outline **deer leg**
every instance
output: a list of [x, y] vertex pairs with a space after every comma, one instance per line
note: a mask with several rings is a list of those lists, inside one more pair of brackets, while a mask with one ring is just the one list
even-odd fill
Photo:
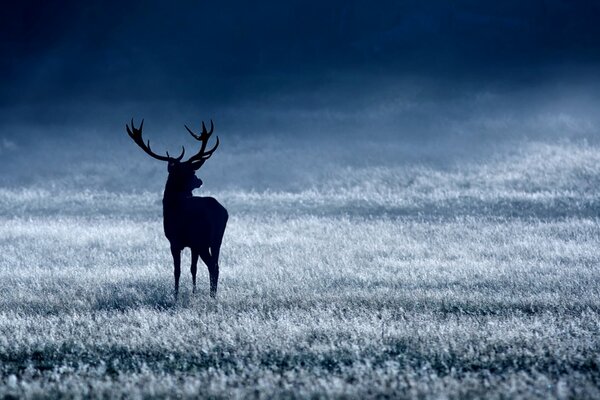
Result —
[[191, 256], [191, 265], [190, 269], [192, 277], [193, 285], [193, 293], [195, 293], [196, 287], [196, 283], [197, 263], [199, 254], [198, 251], [192, 249]]
[[219, 276], [219, 268], [217, 263], [213, 263], [211, 267], [209, 267], [210, 279], [210, 293], [211, 297], [216, 298], [218, 280]]
[[171, 251], [174, 263], [174, 269], [175, 289], [174, 293], [176, 300], [178, 296], [179, 285], [180, 271], [181, 253], [181, 250], [171, 247]]
[[219, 265], [218, 263], [220, 251], [220, 243], [218, 243], [215, 247], [211, 247], [211, 251], [213, 264], [213, 271], [211, 274], [211, 289], [213, 281], [212, 277], [214, 273], [214, 292], [216, 296], [218, 279], [219, 275]]
[[216, 297], [218, 278], [219, 274], [218, 266], [214, 259], [211, 255], [208, 248], [200, 250], [200, 256], [208, 268], [210, 277], [210, 297]]

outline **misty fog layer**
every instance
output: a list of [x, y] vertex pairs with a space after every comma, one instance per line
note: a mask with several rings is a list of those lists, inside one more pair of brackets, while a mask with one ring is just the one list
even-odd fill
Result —
[[[137, 125], [145, 118], [144, 135], [157, 153], [178, 153], [183, 144], [189, 157], [199, 146], [184, 128], [184, 123], [197, 131], [201, 131], [201, 121], [213, 120], [222, 145], [198, 173], [205, 183], [198, 196], [205, 190], [298, 191], [339, 186], [343, 181], [354, 182], [359, 171], [369, 168], [400, 171], [422, 167], [445, 172], [451, 172], [526, 153], [533, 143], [551, 145], [571, 143], [578, 146], [597, 146], [599, 122], [597, 83], [591, 80], [576, 82], [575, 76], [570, 82], [528, 86], [524, 89], [491, 87], [440, 87], [418, 80], [403, 80], [367, 89], [359, 96], [362, 89], [346, 85], [322, 88], [320, 92], [301, 91], [209, 111], [194, 108], [192, 103], [187, 109], [146, 103], [118, 108], [110, 104], [103, 104], [65, 121], [28, 121], [25, 116], [5, 119], [0, 128], [0, 183], [7, 187], [52, 188], [59, 190], [96, 190], [114, 192], [161, 192], [166, 176], [166, 164], [146, 156], [126, 135], [125, 126], [133, 117]], [[401, 176], [389, 176], [392, 184], [402, 181]]]

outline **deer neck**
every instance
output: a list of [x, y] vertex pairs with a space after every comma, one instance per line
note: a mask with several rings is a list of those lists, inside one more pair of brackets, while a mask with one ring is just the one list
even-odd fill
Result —
[[192, 192], [188, 190], [189, 191], [180, 191], [176, 189], [170, 180], [167, 180], [163, 196], [163, 207], [166, 211], [167, 208], [174, 208], [178, 207], [181, 202], [185, 199], [192, 197]]

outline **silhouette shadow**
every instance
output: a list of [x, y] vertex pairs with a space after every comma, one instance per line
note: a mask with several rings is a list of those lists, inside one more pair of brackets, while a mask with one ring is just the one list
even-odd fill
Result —
[[90, 299], [92, 310], [99, 311], [118, 311], [122, 312], [142, 308], [148, 308], [162, 310], [170, 309], [177, 306], [177, 302], [171, 296], [167, 296], [165, 292], [166, 286], [162, 281], [156, 280], [140, 280], [133, 282], [118, 282], [102, 285], [100, 292], [92, 299]]

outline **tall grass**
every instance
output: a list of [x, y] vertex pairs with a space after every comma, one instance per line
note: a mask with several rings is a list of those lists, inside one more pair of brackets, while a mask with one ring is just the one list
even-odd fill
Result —
[[335, 170], [313, 186], [299, 191], [255, 191], [226, 189], [213, 193], [229, 208], [231, 216], [222, 251], [220, 288], [217, 301], [208, 297], [208, 273], [201, 267], [199, 292], [191, 294], [191, 277], [184, 267], [179, 301], [172, 299], [172, 269], [167, 242], [162, 233], [159, 192], [67, 191], [45, 187], [0, 188], [0, 395], [24, 397], [148, 397], [375, 397], [596, 398], [600, 396], [600, 274], [600, 221], [598, 217], [600, 158], [597, 148], [565, 143], [557, 145], [531, 145], [509, 155], [450, 169], [402, 166], [356, 167]]

